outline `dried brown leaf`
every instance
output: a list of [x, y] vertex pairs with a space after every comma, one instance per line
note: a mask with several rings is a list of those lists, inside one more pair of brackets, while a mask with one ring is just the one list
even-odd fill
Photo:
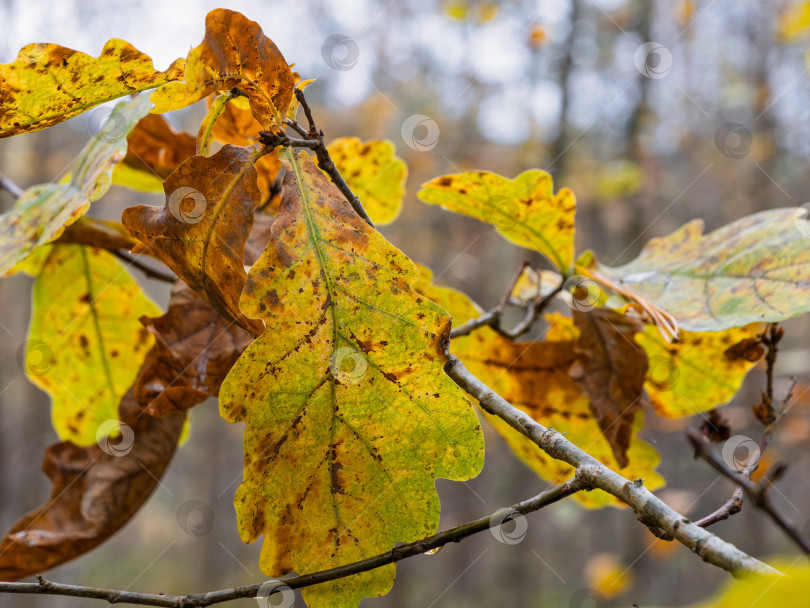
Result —
[[133, 169], [153, 173], [163, 179], [167, 178], [180, 164], [196, 154], [196, 141], [194, 137], [184, 132], [176, 132], [162, 116], [155, 114], [148, 114], [138, 122], [127, 138], [128, 142], [127, 154], [122, 162]]
[[222, 382], [234, 363], [251, 341], [250, 336], [237, 325], [224, 319], [206, 302], [186, 285], [178, 281], [173, 291], [167, 312], [159, 318], [142, 317], [141, 321], [156, 338], [155, 347], [150, 351], [134, 387], [135, 397], [150, 415], [161, 417], [174, 412], [186, 410], [210, 397], [217, 397]]
[[167, 202], [163, 207], [138, 205], [125, 210], [122, 217], [123, 226], [142, 244], [136, 251], [150, 253], [160, 258], [184, 281], [229, 320], [234, 320], [254, 335], [263, 332], [263, 322], [246, 318], [240, 311], [239, 300], [246, 278], [243, 257], [245, 244], [252, 227], [254, 211], [261, 201], [256, 179], [255, 150], [227, 145], [211, 157], [195, 156], [184, 162], [163, 184]]
[[[44, 571], [82, 555], [99, 545], [120, 529], [148, 499], [172, 457], [183, 425], [184, 414], [175, 414], [159, 419], [148, 416], [139, 416], [141, 410], [130, 389], [123, 398], [119, 410], [119, 418], [132, 429], [134, 441], [128, 453], [112, 438], [104, 451], [98, 444], [83, 448], [66, 441], [51, 446], [46, 452], [42, 468], [52, 483], [51, 497], [43, 506], [23, 516], [0, 541], [0, 580], [13, 581]], [[128, 440], [122, 432], [121, 441]]]
[[640, 321], [606, 308], [597, 308], [590, 311], [574, 311], [573, 318], [581, 333], [575, 349], [579, 356], [570, 371], [571, 375], [581, 386], [590, 399], [590, 408], [621, 467], [628, 465], [627, 451], [631, 442], [636, 412], [644, 407], [643, 388], [648, 364], [646, 352], [634, 341], [634, 334], [645, 329]]

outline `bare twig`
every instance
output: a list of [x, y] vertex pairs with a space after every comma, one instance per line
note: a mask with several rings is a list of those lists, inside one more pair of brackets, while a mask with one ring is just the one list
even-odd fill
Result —
[[508, 338], [515, 339], [521, 336], [530, 330], [536, 321], [552, 300], [562, 289], [564, 283], [563, 281], [552, 291], [544, 296], [540, 292], [540, 286], [536, 297], [522, 304], [525, 309], [525, 315], [518, 324], [511, 328], [506, 328], [501, 325], [501, 320], [507, 305], [513, 303], [511, 296], [522, 274], [529, 263], [524, 261], [517, 271], [497, 306], [486, 312], [477, 318], [468, 321], [450, 332], [450, 339], [467, 335], [480, 327], [487, 326]]
[[[782, 399], [778, 408], [774, 408], [774, 397], [773, 380], [776, 361], [777, 346], [783, 335], [783, 331], [777, 324], [770, 324], [761, 341], [767, 348], [766, 361], [767, 365], [766, 374], [766, 388], [762, 396], [760, 407], [765, 408], [764, 419], [770, 421], [766, 427], [757, 449], [754, 453], [750, 454], [740, 474], [750, 480], [752, 475], [756, 471], [762, 455], [768, 447], [783, 414], [791, 400], [796, 381], [792, 379], [787, 391]], [[715, 511], [695, 522], [695, 524], [704, 528], [724, 520], [741, 511], [743, 504], [744, 490], [743, 486], [738, 485], [728, 500]]]
[[287, 146], [302, 147], [314, 150], [320, 168], [324, 171], [350, 204], [357, 214], [373, 228], [374, 224], [368, 215], [358, 197], [354, 194], [340, 174], [330, 156], [324, 140], [324, 133], [316, 127], [312, 113], [303, 93], [300, 89], [295, 89], [295, 95], [305, 113], [309, 126], [309, 131], [305, 130], [294, 120], [285, 118], [284, 123], [294, 129], [303, 139], [290, 138], [284, 133], [273, 133], [265, 131], [260, 131], [260, 142], [267, 146], [273, 147], [282, 145]]
[[111, 253], [129, 265], [134, 267], [143, 272], [145, 276], [168, 283], [173, 284], [177, 281], [177, 277], [152, 268], [147, 265], [142, 263], [132, 256], [119, 250], [113, 250]]
[[767, 492], [771, 484], [782, 475], [786, 467], [785, 463], [777, 463], [770, 472], [770, 476], [760, 484], [752, 481], [749, 477], [740, 472], [731, 469], [726, 464], [711, 448], [711, 444], [696, 429], [688, 428], [686, 434], [696, 451], [696, 455], [702, 458], [721, 474], [738, 484], [749, 496], [754, 504], [768, 514], [771, 518], [805, 554], [810, 555], [810, 543], [802, 536], [801, 532], [786, 519], [773, 505]]
[[290, 127], [294, 130], [300, 135], [306, 139], [309, 135], [308, 131], [301, 127], [299, 123], [293, 119], [285, 118], [284, 120], [284, 124]]
[[[449, 543], [456, 543], [468, 537], [488, 529], [494, 529], [518, 515], [525, 515], [543, 508], [575, 493], [588, 488], [588, 484], [578, 475], [570, 480], [508, 509], [501, 509], [490, 515], [436, 534], [421, 540], [399, 546], [388, 552], [350, 564], [310, 574], [278, 578], [279, 586], [274, 588], [276, 593], [286, 588], [294, 589], [306, 587], [343, 578], [371, 570], [440, 548]], [[173, 608], [199, 608], [237, 599], [256, 597], [264, 585], [256, 584], [203, 593], [180, 596], [161, 594], [147, 594], [125, 591], [55, 583], [38, 576], [39, 583], [0, 583], [0, 593], [42, 594], [68, 596], [104, 600], [110, 603], [123, 603]]]
[[8, 192], [16, 199], [21, 197], [25, 191], [15, 183], [1, 172], [0, 173], [0, 189], [6, 190]]
[[773, 568], [748, 555], [704, 529], [697, 526], [663, 502], [645, 488], [642, 480], [631, 481], [618, 474], [570, 442], [561, 434], [540, 424], [499, 396], [471, 373], [457, 358], [451, 356], [445, 367], [446, 373], [460, 386], [476, 399], [485, 411], [502, 419], [514, 429], [528, 438], [553, 458], [567, 463], [576, 469], [578, 478], [582, 478], [590, 487], [601, 489], [626, 503], [635, 511], [637, 518], [651, 529], [659, 528], [692, 550], [704, 560], [730, 572], [735, 576], [750, 573], [777, 573]]
[[312, 150], [319, 148], [319, 142], [307, 139], [292, 138], [281, 132], [259, 131], [259, 142], [264, 145], [273, 148], [280, 146], [290, 146], [307, 148]]

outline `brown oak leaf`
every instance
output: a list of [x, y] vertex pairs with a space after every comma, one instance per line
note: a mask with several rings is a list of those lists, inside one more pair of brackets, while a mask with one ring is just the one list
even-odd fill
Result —
[[243, 256], [246, 242], [254, 221], [254, 213], [260, 201], [255, 167], [256, 153], [253, 149], [226, 145], [212, 157], [193, 156], [178, 167], [163, 183], [167, 203], [162, 207], [139, 205], [126, 209], [122, 216], [123, 225], [141, 244], [134, 252], [147, 252], [160, 258], [184, 281], [228, 320], [234, 320], [253, 335], [259, 335], [265, 327], [261, 321], [247, 318], [240, 311], [239, 300], [246, 278]]
[[167, 178], [180, 164], [196, 154], [196, 141], [194, 137], [184, 132], [176, 132], [162, 116], [155, 114], [148, 114], [139, 121], [129, 135], [127, 153], [123, 163], [134, 169], [152, 172], [163, 179]]
[[646, 352], [634, 341], [634, 334], [644, 329], [642, 322], [607, 308], [597, 308], [590, 311], [575, 310], [573, 316], [575, 324], [580, 329], [580, 336], [575, 347], [578, 357], [569, 372], [572, 378], [578, 382], [590, 399], [590, 408], [621, 467], [628, 466], [627, 452], [631, 441], [636, 412], [644, 407], [643, 387], [648, 365]]
[[43, 506], [24, 515], [0, 541], [0, 580], [13, 581], [44, 571], [82, 555], [99, 545], [120, 529], [148, 499], [171, 459], [183, 426], [184, 414], [174, 414], [160, 419], [149, 416], [139, 416], [141, 410], [130, 388], [123, 398], [119, 408], [119, 417], [132, 431], [123, 429], [118, 439], [109, 439], [103, 450], [99, 444], [83, 448], [66, 441], [53, 445], [46, 451], [42, 468], [52, 483], [51, 497]]
[[150, 99], [156, 104], [155, 112], [161, 113], [181, 108], [202, 99], [218, 90], [237, 88], [247, 95], [253, 115], [259, 123], [267, 127], [275, 123], [275, 115], [284, 115], [292, 99], [294, 86], [293, 73], [276, 45], [264, 35], [260, 26], [239, 13], [226, 9], [216, 9], [207, 14], [205, 34], [203, 42], [189, 52], [186, 62], [184, 81], [168, 83], [155, 92]]
[[149, 414], [160, 417], [179, 411], [185, 411], [208, 398], [217, 396], [222, 382], [234, 363], [252, 340], [248, 334], [235, 323], [227, 321], [185, 284], [179, 281], [173, 290], [168, 309], [164, 315], [156, 318], [142, 317], [141, 321], [156, 338], [155, 345], [148, 355], [134, 388], [136, 398]]

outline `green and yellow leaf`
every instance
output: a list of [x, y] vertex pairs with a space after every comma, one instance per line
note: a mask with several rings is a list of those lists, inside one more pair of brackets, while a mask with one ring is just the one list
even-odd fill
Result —
[[418, 196], [423, 202], [440, 205], [447, 209], [494, 225], [499, 233], [514, 244], [537, 251], [550, 260], [565, 276], [573, 264], [576, 202], [572, 191], [565, 187], [554, 195], [552, 177], [542, 170], [532, 170], [522, 173], [512, 180], [491, 172], [477, 171], [444, 176], [423, 184]]
[[92, 201], [97, 200], [109, 189], [113, 167], [125, 156], [127, 147], [126, 135], [140, 118], [149, 112], [151, 104], [144, 95], [133, 100], [117, 104], [103, 129], [93, 137], [70, 166], [68, 178], [60, 182], [29, 187], [11, 209], [0, 216], [0, 276], [4, 275], [23, 259], [36, 247], [58, 238], [65, 228], [86, 213]]
[[652, 239], [643, 249], [638, 258], [626, 265], [614, 268], [598, 265], [600, 272], [621, 283], [676, 318], [684, 329], [695, 332], [718, 331], [757, 322], [779, 322], [810, 310], [810, 224], [807, 220], [807, 210], [802, 208], [785, 208], [765, 211], [748, 216], [703, 236], [703, 221], [694, 220], [668, 236]]
[[111, 420], [117, 420], [119, 403], [136, 378], [141, 362], [154, 341], [139, 320], [141, 315], [155, 316], [161, 314], [159, 308], [143, 294], [137, 283], [112, 255], [104, 251], [77, 245], [55, 245], [34, 284], [32, 320], [26, 345], [25, 370], [30, 380], [51, 395], [53, 424], [60, 438], [82, 446], [95, 444], [100, 425]]
[[21, 49], [16, 60], [9, 64], [0, 65], [0, 138], [38, 130], [57, 124], [105, 102], [127, 95], [154, 88], [182, 77], [185, 62], [181, 59], [176, 61], [164, 72], [155, 71], [151, 59], [123, 40], [113, 38], [107, 42], [98, 58], [54, 44], [34, 43]]
[[764, 328], [763, 324], [752, 324], [745, 327], [716, 332], [689, 332], [682, 329], [677, 343], [671, 343], [663, 339], [659, 330], [654, 326], [648, 325], [644, 332], [636, 334], [636, 340], [645, 350], [649, 358], [649, 364], [645, 386], [648, 396], [658, 414], [668, 417], [683, 417], [714, 409], [730, 401], [739, 389], [747, 373], [761, 357], [764, 351], [757, 338]]
[[239, 13], [226, 9], [215, 9], [207, 14], [205, 35], [201, 44], [190, 51], [187, 57], [184, 80], [163, 85], [151, 95], [156, 107], [154, 111], [160, 113], [180, 109], [203, 99], [218, 90], [238, 88], [248, 96], [252, 112], [257, 121], [266, 128], [281, 121], [292, 99], [294, 84], [292, 72], [281, 53], [273, 42], [263, 34], [260, 26]]
[[339, 172], [349, 187], [360, 200], [373, 223], [383, 225], [393, 222], [401, 211], [407, 175], [407, 167], [404, 161], [395, 155], [395, 148], [393, 143], [387, 140], [371, 140], [365, 143], [354, 137], [344, 137], [332, 141], [328, 147], [329, 154]]
[[[442, 372], [450, 320], [442, 309], [409, 289], [419, 276], [415, 265], [359, 217], [306, 153], [289, 153], [283, 200], [273, 225], [273, 240], [250, 271], [240, 303], [246, 314], [264, 319], [268, 329], [250, 345], [228, 375], [220, 391], [220, 413], [230, 422], [246, 422], [244, 478], [235, 498], [240, 536], [248, 543], [265, 534], [260, 562], [263, 573], [275, 577], [291, 571], [306, 573], [357, 561], [435, 532], [441, 508], [434, 484], [437, 477], [461, 480], [477, 475], [483, 464], [483, 439], [475, 413], [459, 388]], [[389, 566], [303, 590], [308, 606], [357, 606], [361, 598], [385, 594], [393, 583], [395, 567]]]

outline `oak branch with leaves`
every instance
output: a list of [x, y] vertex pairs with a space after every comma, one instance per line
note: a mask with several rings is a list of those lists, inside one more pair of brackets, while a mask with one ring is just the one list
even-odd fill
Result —
[[[308, 606], [357, 606], [362, 598], [384, 595], [393, 586], [395, 562], [455, 542], [568, 497], [589, 508], [627, 505], [654, 536], [683, 543], [703, 560], [736, 575], [777, 572], [705, 529], [739, 510], [744, 491], [754, 492], [757, 506], [765, 504], [763, 488], [749, 480], [756, 463], [724, 471], [711, 447], [696, 442], [712, 464], [741, 484], [728, 504], [694, 524], [651, 493], [663, 485], [656, 451], [638, 437], [647, 407], [666, 417], [681, 417], [712, 409], [731, 400], [746, 374], [766, 352], [770, 379], [782, 320], [810, 311], [810, 262], [805, 209], [776, 209], [752, 215], [704, 236], [699, 221], [648, 243], [637, 260], [616, 269], [574, 249], [576, 198], [567, 187], [555, 192], [550, 174], [533, 169], [510, 179], [483, 170], [437, 177], [419, 190], [420, 200], [492, 225], [513, 245], [543, 254], [551, 266], [543, 270], [522, 266], [497, 306], [484, 311], [465, 294], [433, 283], [430, 270], [411, 261], [375, 229], [399, 215], [407, 170], [390, 142], [345, 138], [326, 142], [303, 95], [306, 85], [256, 23], [233, 11], [218, 9], [208, 14], [204, 41], [164, 72], [155, 71], [149, 58], [122, 40], [109, 40], [98, 59], [54, 44], [28, 44], [13, 63], [0, 66], [0, 136], [7, 137], [50, 127], [110, 100], [127, 96], [71, 165], [69, 179], [20, 190], [5, 176], [1, 184], [18, 199], [0, 218], [0, 276], [23, 272], [35, 277], [25, 372], [51, 396], [53, 425], [62, 441], [46, 450], [44, 468], [53, 484], [51, 501], [17, 521], [0, 543], [0, 592], [56, 594], [157, 606], [196, 607], [301, 588]], [[260, 565], [268, 583], [203, 593], [149, 594], [47, 582], [17, 582], [92, 550], [125, 524], [148, 498], [171, 459], [190, 407], [216, 396], [224, 420], [244, 423], [244, 479], [235, 496], [238, 531], [246, 543], [264, 536]], [[503, 511], [437, 534], [440, 506], [434, 480], [474, 478], [484, 465], [481, 416], [552, 489]], [[112, 185], [165, 193], [166, 205], [126, 208], [120, 223], [92, 220], [84, 214]], [[209, 108], [196, 137], [174, 131], [160, 115], [206, 99]], [[763, 450], [785, 409], [769, 384], [756, 411], [764, 426]], [[145, 296], [130, 270], [175, 284], [165, 312]], [[543, 341], [519, 339], [540, 323], [548, 326]], [[522, 311], [518, 326], [503, 325], [507, 307]], [[767, 511], [790, 535], [793, 527], [771, 507]], [[550, 309], [562, 301], [571, 315]]]

